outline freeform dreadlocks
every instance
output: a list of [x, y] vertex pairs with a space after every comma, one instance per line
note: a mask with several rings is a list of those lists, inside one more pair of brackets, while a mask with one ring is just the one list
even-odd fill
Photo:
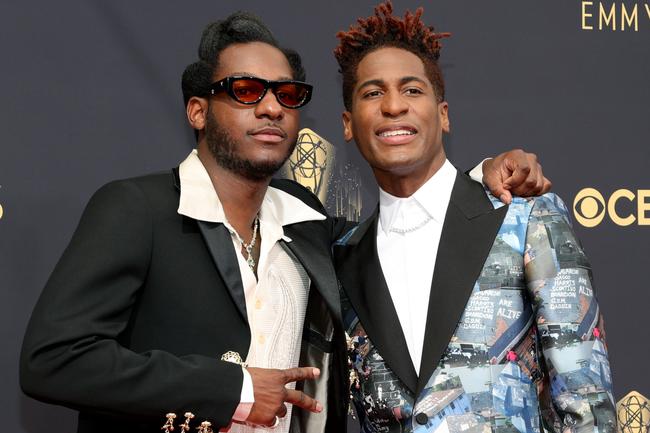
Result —
[[352, 104], [352, 94], [356, 81], [356, 74], [359, 62], [369, 53], [383, 47], [394, 47], [404, 49], [416, 55], [423, 61], [427, 75], [434, 88], [436, 96], [439, 102], [444, 100], [444, 80], [437, 62], [440, 55], [441, 46], [439, 39], [449, 37], [451, 33], [435, 33], [433, 27], [425, 25], [421, 20], [423, 8], [419, 8], [413, 13], [407, 11], [403, 18], [393, 16], [393, 8], [391, 0], [387, 0], [375, 7], [373, 16], [357, 19], [357, 25], [351, 25], [348, 32], [339, 31], [336, 35], [340, 42], [334, 52], [336, 58], [339, 64], [343, 80], [343, 98], [346, 109], [350, 111]]

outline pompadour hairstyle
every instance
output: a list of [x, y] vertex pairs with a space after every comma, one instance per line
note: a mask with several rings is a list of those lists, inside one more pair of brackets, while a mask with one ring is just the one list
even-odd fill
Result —
[[207, 25], [203, 32], [198, 49], [199, 60], [187, 66], [182, 76], [182, 90], [185, 107], [192, 96], [206, 96], [213, 79], [214, 72], [218, 66], [220, 53], [230, 45], [239, 43], [262, 42], [277, 48], [283, 52], [289, 62], [294, 79], [304, 81], [306, 76], [299, 54], [292, 50], [280, 47], [277, 41], [269, 30], [259, 18], [252, 14], [240, 11], [232, 14], [225, 19]]
[[441, 46], [439, 39], [449, 37], [451, 33], [435, 33], [433, 27], [425, 25], [421, 19], [423, 8], [419, 8], [413, 13], [407, 11], [402, 19], [393, 15], [393, 7], [391, 1], [387, 0], [374, 8], [374, 15], [366, 18], [359, 18], [356, 25], [351, 25], [347, 32], [339, 31], [336, 35], [339, 40], [339, 44], [334, 51], [335, 56], [339, 64], [343, 80], [342, 88], [344, 104], [347, 110], [351, 110], [352, 102], [352, 94], [356, 81], [356, 74], [359, 62], [369, 53], [383, 47], [392, 47], [401, 48], [411, 52], [416, 55], [423, 61], [427, 75], [434, 88], [438, 101], [444, 100], [444, 82], [442, 74], [437, 62], [439, 58]]

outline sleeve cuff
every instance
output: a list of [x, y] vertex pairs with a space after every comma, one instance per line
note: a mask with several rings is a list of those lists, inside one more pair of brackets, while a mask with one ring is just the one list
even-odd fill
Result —
[[470, 178], [476, 182], [483, 184], [483, 172], [482, 168], [483, 164], [486, 160], [493, 159], [491, 158], [486, 158], [470, 171], [469, 174]]
[[252, 380], [250, 374], [246, 369], [242, 367], [243, 376], [243, 380], [240, 398], [240, 402], [235, 411], [232, 417], [233, 421], [243, 422], [247, 419], [254, 403], [254, 392]]

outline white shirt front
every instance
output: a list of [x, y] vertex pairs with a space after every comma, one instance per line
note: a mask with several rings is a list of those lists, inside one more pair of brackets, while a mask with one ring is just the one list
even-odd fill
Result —
[[[294, 256], [279, 241], [291, 242], [290, 238], [284, 235], [283, 226], [311, 220], [324, 220], [326, 217], [284, 191], [271, 187], [267, 189], [259, 214], [259, 226], [261, 241], [257, 281], [241, 252], [241, 244], [227, 218], [208, 174], [194, 150], [179, 166], [181, 189], [178, 213], [197, 220], [223, 223], [231, 233], [232, 244], [237, 256], [244, 290], [251, 340], [246, 362], [253, 367], [285, 369], [298, 366], [303, 327], [310, 283], [307, 273]], [[240, 404], [233, 419], [243, 420], [247, 417], [251, 404], [254, 400], [252, 382], [245, 368]], [[274, 431], [288, 433], [292, 405], [287, 404], [288, 412]], [[244, 425], [232, 424], [230, 429], [219, 431], [242, 432], [268, 431]]]
[[457, 171], [447, 159], [442, 167], [410, 197], [404, 198], [395, 197], [380, 189], [379, 198], [379, 218], [377, 234], [377, 249], [381, 266], [409, 351], [415, 370], [419, 372], [423, 346], [430, 292], [440, 238]]

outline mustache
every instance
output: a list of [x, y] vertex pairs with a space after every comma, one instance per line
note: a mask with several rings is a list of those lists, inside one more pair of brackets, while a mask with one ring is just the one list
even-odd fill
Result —
[[287, 132], [280, 126], [275, 123], [268, 123], [268, 124], [252, 129], [248, 130], [246, 134], [252, 135], [257, 134], [264, 131], [271, 132], [275, 132], [279, 134], [284, 138], [288, 136]]

